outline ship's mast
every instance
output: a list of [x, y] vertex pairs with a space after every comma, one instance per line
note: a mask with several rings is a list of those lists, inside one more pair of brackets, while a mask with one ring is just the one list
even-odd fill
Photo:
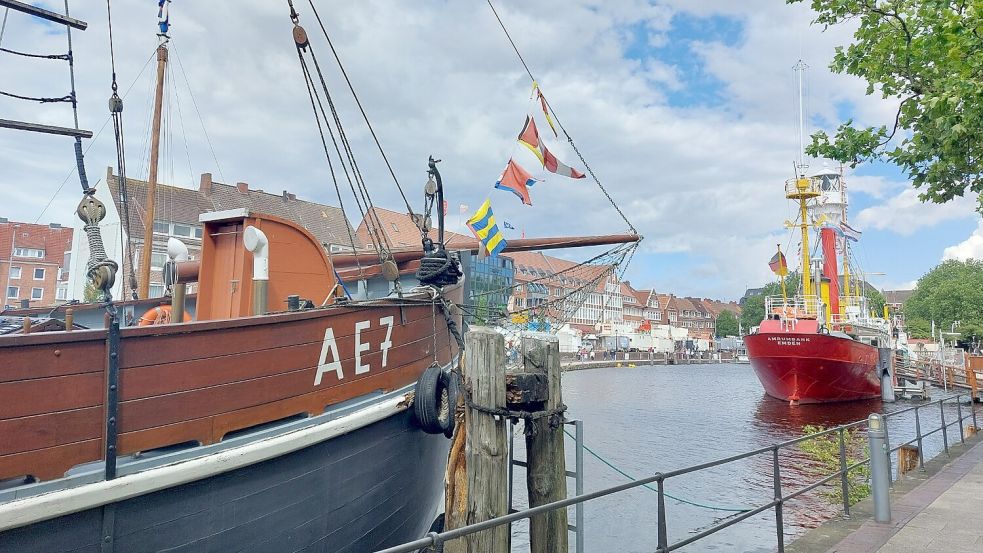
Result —
[[811, 261], [809, 251], [809, 227], [807, 207], [807, 200], [819, 196], [818, 192], [812, 184], [811, 180], [802, 175], [795, 179], [795, 185], [793, 189], [787, 189], [786, 198], [798, 200], [800, 205], [801, 232], [802, 252], [801, 256], [802, 264], [801, 268], [803, 281], [802, 286], [803, 296], [813, 296], [811, 270]]
[[[843, 295], [849, 302], [850, 292], [850, 285], [849, 246], [849, 240], [844, 234], [843, 238], [842, 263], [844, 270], [844, 288]], [[840, 187], [842, 207], [842, 222], [847, 223], [847, 198], [846, 185], [843, 176], [843, 168], [841, 164], [840, 171]], [[844, 302], [840, 304], [843, 311], [844, 307]]]
[[801, 250], [801, 267], [803, 295], [807, 297], [813, 295], [811, 272], [811, 262], [809, 250], [809, 224], [807, 206], [807, 200], [820, 195], [805, 174], [804, 129], [803, 85], [804, 71], [808, 66], [800, 59], [793, 68], [797, 78], [799, 118], [799, 158], [797, 167], [795, 185], [793, 189], [786, 189], [786, 198], [798, 200], [800, 207]]
[[138, 294], [140, 298], [149, 298], [150, 272], [153, 244], [153, 231], [155, 212], [155, 200], [158, 171], [158, 165], [163, 95], [166, 65], [168, 58], [166, 27], [166, 20], [162, 19], [160, 38], [161, 42], [157, 50], [157, 74], [152, 125], [148, 183], [147, 184], [144, 220], [144, 237], [139, 268], [140, 272]]
[[798, 110], [799, 158], [798, 162], [799, 172], [799, 176], [804, 176], [804, 170], [807, 166], [805, 165], [804, 142], [804, 113], [803, 100], [804, 96], [803, 89], [804, 71], [809, 67], [800, 59], [793, 68], [796, 75], [798, 94]]

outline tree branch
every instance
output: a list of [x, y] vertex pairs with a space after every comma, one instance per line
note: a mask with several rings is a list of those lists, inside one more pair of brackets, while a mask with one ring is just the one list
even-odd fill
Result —
[[915, 93], [901, 101], [897, 110], [894, 124], [892, 132], [881, 142], [876, 146], [879, 148], [885, 145], [891, 141], [895, 135], [899, 127], [900, 116], [905, 103], [919, 96], [919, 94]]

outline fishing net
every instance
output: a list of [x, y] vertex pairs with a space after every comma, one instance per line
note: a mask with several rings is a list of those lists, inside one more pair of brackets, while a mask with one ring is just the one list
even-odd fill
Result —
[[506, 343], [514, 346], [508, 350], [510, 363], [515, 363], [516, 350], [522, 335], [533, 333], [555, 334], [571, 325], [593, 333], [597, 324], [611, 319], [612, 314], [621, 310], [621, 278], [638, 246], [637, 242], [616, 245], [582, 262], [574, 262], [536, 252], [520, 252], [503, 254], [512, 260], [515, 275], [512, 284], [503, 286], [489, 286], [483, 279], [480, 271], [474, 271], [467, 298], [461, 308], [469, 324], [493, 327], [505, 335]]

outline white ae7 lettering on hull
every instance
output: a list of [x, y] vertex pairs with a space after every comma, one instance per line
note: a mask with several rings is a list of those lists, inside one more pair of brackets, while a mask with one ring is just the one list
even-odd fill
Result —
[[[314, 381], [314, 386], [319, 386], [325, 373], [334, 372], [339, 380], [345, 378], [336, 339], [332, 328], [328, 326], [325, 330], [318, 362], [318, 366]], [[373, 351], [373, 344], [362, 341], [362, 333], [372, 328], [371, 321], [359, 321], [354, 325], [355, 357], [355, 366], [354, 371], [356, 375], [367, 373], [372, 369], [371, 365], [362, 361], [363, 354]], [[378, 349], [381, 353], [381, 368], [386, 368], [388, 359], [388, 352], [392, 345], [391, 339], [394, 322], [393, 316], [379, 318], [378, 325], [386, 328], [385, 339], [377, 345]]]

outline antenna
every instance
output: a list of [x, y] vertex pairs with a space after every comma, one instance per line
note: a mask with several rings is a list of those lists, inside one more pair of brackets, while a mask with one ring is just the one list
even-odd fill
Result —
[[799, 145], [799, 161], [798, 166], [800, 174], [804, 174], [804, 169], [806, 166], [804, 158], [804, 114], [803, 97], [804, 73], [808, 66], [800, 58], [793, 68], [796, 75], [798, 94], [798, 123]]

